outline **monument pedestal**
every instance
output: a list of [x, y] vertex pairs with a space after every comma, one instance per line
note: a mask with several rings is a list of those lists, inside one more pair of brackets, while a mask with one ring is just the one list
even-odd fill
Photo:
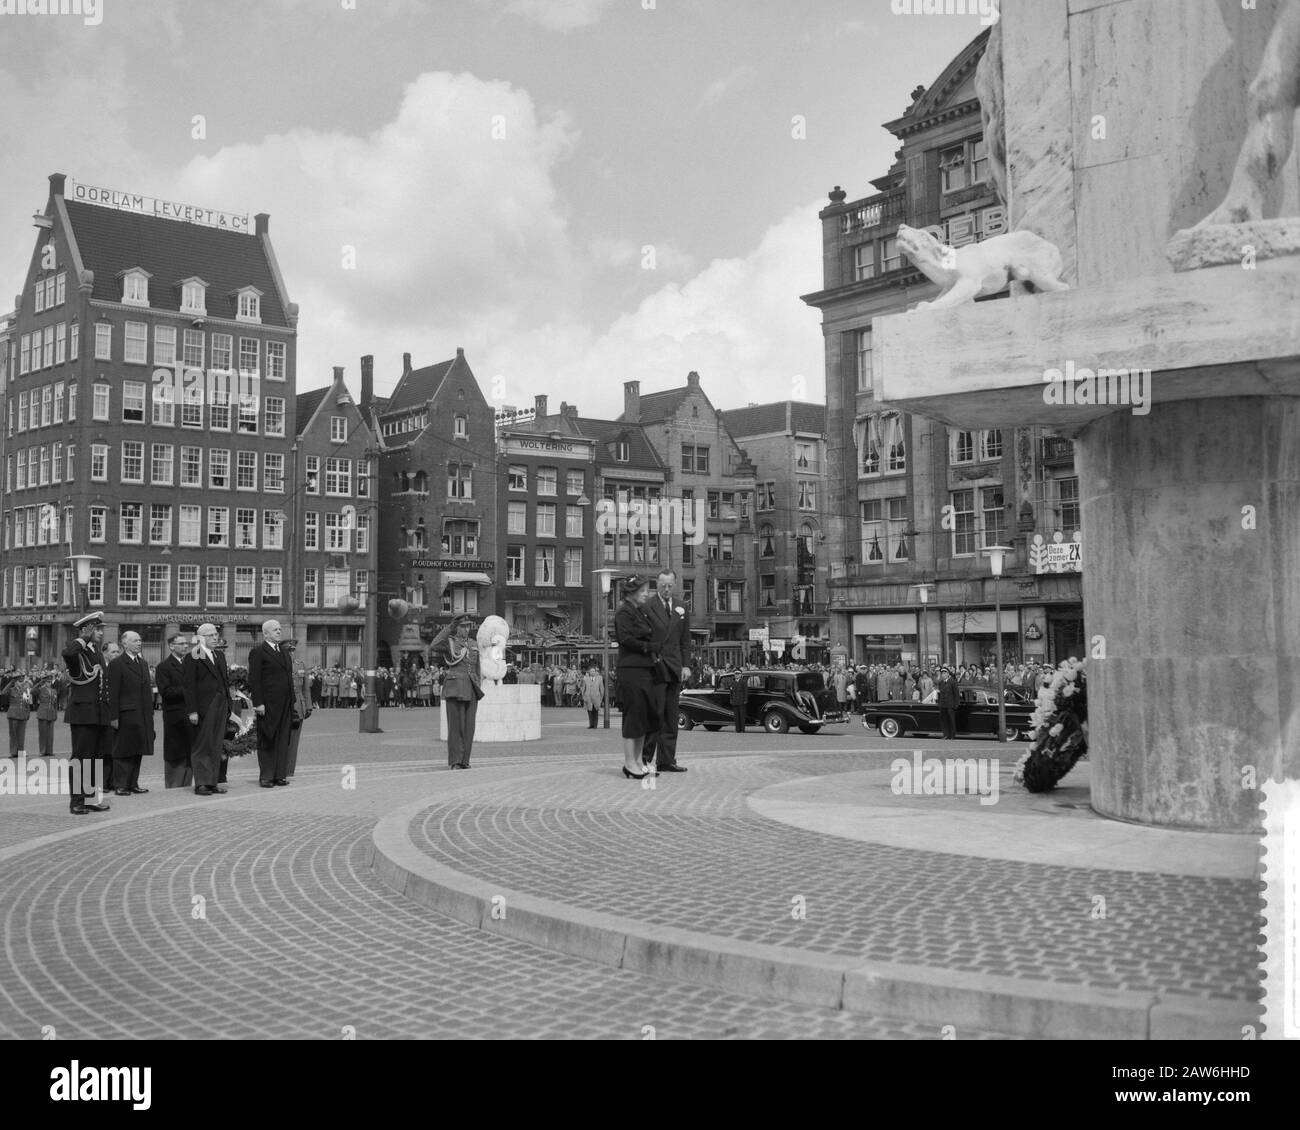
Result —
[[[541, 724], [540, 686], [533, 684], [501, 684], [485, 680], [483, 684], [484, 696], [478, 703], [475, 718], [475, 744], [541, 740]], [[439, 707], [439, 739], [445, 741], [447, 733], [445, 700]]]
[[[1257, 782], [1300, 775], [1300, 513], [1300, 275], [1294, 260], [1275, 260], [1252, 271], [1236, 266], [1134, 280], [1092, 289], [1039, 295], [875, 320], [875, 363], [882, 401], [963, 428], [1044, 425], [1074, 437], [1082, 503], [1084, 604], [1088, 623], [1089, 727], [1094, 807], [1103, 814], [1141, 823], [1245, 833], [1259, 824]], [[1045, 372], [1149, 369], [1149, 404], [1064, 403], [1043, 382]]]

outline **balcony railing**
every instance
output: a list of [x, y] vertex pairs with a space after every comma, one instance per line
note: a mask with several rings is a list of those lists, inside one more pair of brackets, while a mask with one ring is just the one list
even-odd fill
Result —
[[708, 572], [715, 577], [726, 579], [732, 578], [737, 579], [745, 579], [745, 563], [740, 560], [727, 561], [710, 559], [707, 563]]
[[840, 216], [841, 234], [849, 235], [866, 230], [898, 222], [905, 217], [905, 194], [900, 193], [866, 198], [850, 205], [850, 210]]
[[1041, 440], [1042, 448], [1041, 455], [1042, 463], [1046, 466], [1062, 466], [1074, 464], [1074, 447], [1072, 439], [1061, 437], [1045, 437]]

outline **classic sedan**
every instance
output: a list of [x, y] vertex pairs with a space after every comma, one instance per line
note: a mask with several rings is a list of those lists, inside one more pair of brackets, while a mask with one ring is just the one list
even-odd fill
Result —
[[[909, 733], [943, 733], [938, 704], [913, 701], [887, 701], [869, 704], [863, 712], [863, 726], [878, 728], [882, 737], [897, 738]], [[998, 703], [996, 691], [981, 687], [961, 686], [959, 690], [960, 701], [956, 710], [956, 731], [959, 736], [996, 736], [998, 724]], [[1033, 735], [1031, 720], [1034, 709], [1022, 695], [1008, 690], [1005, 703], [1005, 717], [1008, 736], [1025, 741], [1031, 740]]]
[[734, 679], [743, 678], [748, 686], [746, 724], [761, 727], [769, 733], [786, 733], [794, 725], [803, 733], [816, 734], [824, 725], [847, 722], [847, 716], [840, 708], [833, 691], [825, 689], [821, 675], [816, 673], [762, 669], [751, 669], [721, 676], [716, 687], [684, 690], [679, 697], [679, 728], [688, 730], [700, 725], [712, 732], [734, 724], [734, 715], [731, 698]]

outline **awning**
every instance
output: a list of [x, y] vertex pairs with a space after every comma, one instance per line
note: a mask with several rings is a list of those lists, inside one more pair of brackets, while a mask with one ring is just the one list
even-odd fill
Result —
[[444, 571], [443, 575], [443, 590], [453, 585], [460, 584], [472, 584], [486, 586], [491, 586], [493, 582], [490, 576], [485, 573], [477, 572]]

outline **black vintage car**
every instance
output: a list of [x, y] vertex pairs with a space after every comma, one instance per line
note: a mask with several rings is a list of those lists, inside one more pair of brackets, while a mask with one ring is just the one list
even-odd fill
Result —
[[747, 669], [721, 676], [716, 687], [684, 690], [679, 698], [679, 728], [688, 730], [700, 725], [712, 732], [735, 723], [731, 700], [733, 684], [736, 678], [744, 678], [748, 686], [746, 724], [761, 727], [771, 733], [786, 733], [793, 725], [806, 734], [816, 734], [826, 724], [844, 723], [849, 719], [840, 708], [833, 692], [825, 688], [819, 673], [761, 669]]
[[[863, 712], [863, 726], [878, 728], [882, 737], [897, 738], [909, 733], [943, 733], [938, 703], [923, 703], [915, 701], [887, 701], [869, 704]], [[998, 726], [998, 702], [996, 689], [964, 685], [959, 688], [959, 704], [956, 710], [956, 731], [958, 735], [995, 737]], [[1023, 694], [1008, 688], [1006, 692], [1005, 717], [1008, 737], [1030, 741], [1034, 733], [1030, 721], [1034, 708]]]

